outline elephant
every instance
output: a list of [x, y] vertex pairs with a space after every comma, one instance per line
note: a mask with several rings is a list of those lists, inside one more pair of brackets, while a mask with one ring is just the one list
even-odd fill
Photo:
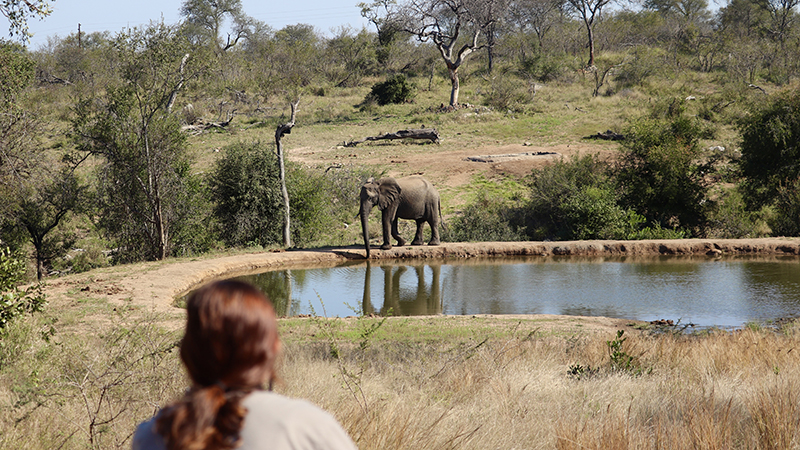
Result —
[[372, 207], [376, 205], [382, 212], [383, 243], [381, 249], [386, 250], [391, 249], [390, 235], [395, 238], [399, 246], [405, 245], [405, 240], [398, 234], [398, 218], [414, 220], [417, 226], [415, 238], [410, 245], [423, 245], [423, 225], [426, 221], [431, 226], [431, 238], [428, 245], [440, 245], [439, 227], [441, 212], [440, 198], [438, 192], [430, 182], [421, 176], [411, 176], [397, 179], [390, 177], [382, 178], [378, 180], [371, 178], [362, 186], [360, 194], [360, 207], [359, 214], [361, 218], [362, 230], [366, 251], [366, 257], [370, 258], [370, 250], [368, 220]]

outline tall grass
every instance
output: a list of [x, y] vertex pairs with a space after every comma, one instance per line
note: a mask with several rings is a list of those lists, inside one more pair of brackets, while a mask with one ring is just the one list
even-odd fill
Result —
[[[335, 414], [361, 449], [483, 449], [487, 448], [598, 449], [652, 449], [675, 448], [776, 449], [800, 448], [800, 352], [795, 351], [800, 339], [795, 327], [778, 331], [754, 327], [736, 331], [713, 331], [691, 335], [626, 328], [625, 338], [614, 350], [633, 357], [644, 371], [626, 371], [613, 367], [609, 343], [615, 340], [614, 330], [590, 331], [577, 320], [568, 326], [549, 325], [545, 320], [445, 318], [392, 318], [368, 337], [369, 345], [363, 345], [363, 331], [373, 319], [338, 319], [329, 332], [321, 333], [319, 320], [287, 319], [280, 321], [285, 347], [278, 390], [287, 395], [306, 398]], [[17, 344], [13, 363], [0, 366], [0, 448], [50, 449], [127, 448], [135, 425], [181, 393], [187, 384], [174, 349], [181, 333], [162, 330], [156, 317], [128, 321], [119, 317], [101, 333], [58, 335], [48, 343], [39, 339], [35, 322], [21, 322], [10, 336]], [[568, 373], [575, 364], [593, 368], [586, 376], [574, 377]], [[358, 396], [344, 382], [358, 382]]]

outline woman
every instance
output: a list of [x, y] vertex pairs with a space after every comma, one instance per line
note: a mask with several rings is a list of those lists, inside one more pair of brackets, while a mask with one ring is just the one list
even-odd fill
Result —
[[287, 398], [270, 391], [276, 378], [274, 365], [280, 349], [275, 312], [266, 296], [249, 284], [231, 280], [212, 283], [194, 292], [188, 300], [186, 332], [180, 347], [180, 355], [193, 384], [183, 398], [159, 411], [156, 417], [138, 426], [133, 439], [133, 449], [191, 449], [201, 450], [234, 449], [310, 449], [355, 450], [355, 445], [335, 419], [328, 413], [306, 401]]

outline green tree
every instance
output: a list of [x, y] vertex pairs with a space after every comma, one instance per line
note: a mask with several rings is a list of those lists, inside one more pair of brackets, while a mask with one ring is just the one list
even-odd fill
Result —
[[[181, 234], [178, 229], [185, 224], [185, 219], [197, 214], [187, 206], [197, 204], [188, 199], [200, 193], [192, 189], [195, 184], [190, 170], [192, 161], [186, 150], [186, 140], [177, 117], [170, 113], [171, 106], [185, 81], [197, 75], [189, 55], [189, 45], [171, 27], [158, 23], [121, 32], [113, 42], [121, 64], [122, 84], [109, 86], [95, 97], [79, 101], [75, 108], [76, 116], [73, 122], [73, 135], [79, 149], [100, 157], [103, 163], [97, 168], [99, 225], [115, 242], [118, 250], [116, 256], [119, 261], [163, 259], [170, 255], [175, 243], [173, 237]], [[184, 248], [201, 247], [205, 236], [198, 236], [195, 243], [185, 243]]]
[[622, 192], [622, 204], [645, 217], [649, 226], [677, 229], [683, 228], [691, 230], [695, 235], [702, 235], [705, 231], [709, 206], [708, 187], [703, 175], [710, 169], [702, 161], [702, 150], [699, 139], [707, 136], [707, 131], [697, 118], [687, 116], [684, 111], [685, 106], [683, 100], [674, 100], [668, 106], [658, 105], [650, 116], [632, 120], [626, 128], [616, 177]]
[[50, 4], [55, 0], [3, 0], [0, 4], [0, 13], [8, 19], [9, 23], [9, 37], [19, 37], [22, 42], [27, 42], [32, 35], [29, 31], [28, 24], [28, 19], [37, 17], [41, 19], [51, 14], [52, 10]]
[[794, 89], [775, 97], [740, 121], [739, 126], [741, 134], [741, 152], [740, 167], [745, 180], [742, 184], [745, 200], [749, 208], [756, 209], [773, 204], [779, 196], [783, 199], [791, 199], [800, 179], [800, 94]]
[[[241, 39], [245, 38], [251, 33], [254, 21], [243, 12], [241, 0], [184, 0], [179, 13], [185, 18], [184, 31], [194, 41], [199, 44], [212, 46], [218, 55], [223, 53], [237, 45]], [[225, 23], [230, 23], [230, 30], [224, 31]]]
[[25, 259], [20, 254], [11, 252], [8, 248], [0, 248], [0, 339], [4, 330], [13, 320], [26, 313], [40, 312], [46, 303], [46, 298], [39, 284], [22, 289], [18, 286], [25, 281], [26, 268]]
[[280, 243], [283, 220], [283, 206], [280, 186], [278, 161], [275, 153], [267, 149], [260, 142], [248, 143], [239, 142], [223, 148], [221, 157], [217, 161], [209, 179], [209, 184], [212, 197], [215, 201], [214, 214], [222, 225], [220, 238], [229, 246], [242, 246], [255, 245], [266, 246]]
[[82, 190], [74, 174], [76, 165], [59, 153], [42, 149], [40, 136], [44, 133], [44, 126], [33, 111], [21, 107], [18, 98], [33, 79], [34, 65], [26, 51], [16, 44], [0, 45], [0, 123], [0, 218], [0, 226], [7, 245], [20, 246], [24, 240], [29, 240], [34, 245], [38, 280], [42, 278], [53, 259], [63, 255], [71, 241], [64, 239], [66, 235], [52, 233], [66, 215], [76, 208]]
[[16, 193], [21, 183], [27, 179], [35, 163], [33, 156], [40, 123], [35, 120], [34, 115], [20, 106], [18, 100], [20, 93], [32, 82], [34, 75], [34, 62], [21, 45], [0, 42], [0, 220], [9, 217], [18, 204], [19, 197]]
[[625, 239], [636, 232], [642, 220], [632, 212], [620, 206], [613, 179], [609, 176], [610, 168], [603, 162], [592, 156], [585, 156], [566, 161], [558, 161], [553, 165], [533, 172], [530, 183], [531, 191], [529, 203], [526, 207], [527, 223], [527, 233], [530, 238], [536, 240], [552, 239], [563, 240], [586, 239]]
[[72, 212], [80, 206], [85, 187], [80, 185], [74, 171], [76, 166], [55, 163], [47, 164], [40, 160], [41, 165], [37, 167], [36, 176], [29, 180], [20, 191], [19, 207], [14, 211], [13, 220], [27, 231], [30, 240], [34, 247], [37, 272], [37, 279], [41, 280], [48, 270], [55, 258], [64, 256], [74, 242], [73, 234], [56, 234], [52, 233], [64, 220]]

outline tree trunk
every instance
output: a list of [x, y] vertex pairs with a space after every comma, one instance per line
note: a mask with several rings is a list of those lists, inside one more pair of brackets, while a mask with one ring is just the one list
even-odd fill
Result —
[[158, 242], [158, 260], [164, 260], [167, 256], [167, 241], [168, 239], [164, 224], [163, 214], [160, 199], [156, 191], [155, 206], [155, 223]]
[[290, 201], [286, 184], [284, 159], [281, 139], [285, 134], [289, 134], [295, 123], [297, 107], [299, 104], [299, 99], [291, 105], [291, 117], [288, 123], [278, 126], [275, 133], [276, 147], [276, 151], [279, 162], [279, 176], [281, 185], [281, 189], [284, 202], [284, 212], [285, 210], [283, 237], [285, 249], [292, 246], [291, 240], [290, 213]]
[[457, 68], [450, 68], [449, 71], [452, 86], [450, 100], [450, 106], [455, 107], [458, 105], [458, 100], [459, 92], [460, 88], [458, 75]]
[[588, 42], [589, 48], [589, 60], [587, 66], [589, 68], [594, 67], [595, 63], [595, 53], [593, 33], [591, 26], [587, 26], [589, 43]]

